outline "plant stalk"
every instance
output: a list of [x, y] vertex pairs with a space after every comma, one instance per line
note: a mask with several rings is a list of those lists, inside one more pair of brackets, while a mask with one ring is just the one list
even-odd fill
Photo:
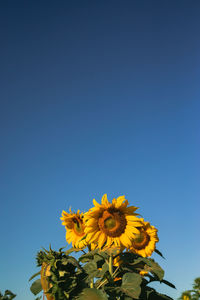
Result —
[[90, 286], [90, 288], [94, 288], [94, 284], [93, 279], [91, 279]]
[[110, 254], [109, 261], [109, 272], [111, 276], [112, 278], [113, 276], [113, 258], [112, 254]]

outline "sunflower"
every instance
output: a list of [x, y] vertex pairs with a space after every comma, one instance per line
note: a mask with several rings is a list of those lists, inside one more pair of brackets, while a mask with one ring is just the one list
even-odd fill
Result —
[[66, 229], [66, 240], [69, 244], [72, 243], [72, 246], [78, 248], [82, 248], [86, 246], [86, 242], [84, 238], [85, 234], [84, 229], [85, 227], [83, 217], [85, 215], [78, 210], [77, 213], [73, 213], [70, 208], [70, 213], [68, 213], [64, 211], [62, 211], [62, 217], [60, 218], [63, 222], [62, 221], [62, 225], [64, 225]]
[[156, 244], [159, 240], [158, 236], [157, 235], [157, 229], [153, 226], [151, 226], [149, 222], [145, 222], [143, 221], [145, 220], [141, 219], [143, 226], [139, 228], [138, 228], [140, 232], [135, 237], [132, 242], [132, 244], [130, 248], [131, 251], [142, 256], [143, 257], [147, 257], [151, 256], [151, 255], [155, 249]]
[[116, 199], [114, 198], [111, 204], [107, 198], [106, 193], [102, 198], [101, 204], [97, 203], [95, 199], [93, 201], [94, 207], [89, 210], [84, 216], [85, 220], [85, 225], [86, 241], [89, 243], [98, 243], [98, 247], [101, 248], [113, 247], [120, 248], [124, 246], [128, 248], [131, 246], [133, 238], [140, 233], [138, 228], [143, 225], [139, 218], [136, 217], [135, 211], [138, 207], [131, 206], [127, 207], [129, 203], [125, 198], [125, 196], [121, 196]]

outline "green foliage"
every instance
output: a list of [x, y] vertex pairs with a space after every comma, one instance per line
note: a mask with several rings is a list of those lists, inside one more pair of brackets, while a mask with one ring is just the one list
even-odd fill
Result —
[[[158, 292], [149, 286], [150, 282], [158, 281], [171, 287], [176, 288], [173, 284], [164, 279], [164, 270], [152, 259], [148, 258], [144, 258], [131, 252], [119, 253], [114, 249], [110, 249], [106, 251], [101, 251], [98, 249], [84, 253], [77, 259], [69, 255], [78, 249], [71, 249], [65, 252], [61, 249], [57, 252], [50, 249], [49, 251], [45, 250], [40, 251], [37, 256], [37, 263], [39, 267], [44, 263], [50, 266], [50, 275], [47, 277], [50, 287], [47, 293], [53, 296], [55, 300], [63, 300], [67, 299], [82, 300], [114, 300], [118, 299], [123, 300], [137, 299], [144, 300], [166, 300], [171, 298]], [[39, 278], [32, 283], [31, 290], [35, 296], [41, 292], [41, 283]], [[118, 256], [120, 260], [120, 265], [116, 266], [112, 264]], [[33, 280], [41, 272], [38, 272], [30, 278]], [[148, 273], [144, 276], [139, 273], [144, 270]]]
[[[121, 289], [122, 293], [123, 293], [126, 295], [135, 299], [139, 299], [139, 297], [141, 293], [141, 287], [142, 279], [140, 275], [136, 273], [127, 273], [123, 275]], [[134, 281], [134, 286], [133, 284]]]
[[86, 288], [86, 290], [85, 288], [78, 299], [79, 300], [106, 300], [108, 299], [106, 293], [100, 290], [98, 290], [94, 288]]
[[40, 292], [42, 291], [41, 281], [42, 280], [38, 279], [34, 281], [31, 286], [30, 289], [33, 294], [36, 295]]
[[11, 300], [15, 298], [17, 296], [10, 291], [11, 290], [6, 290], [4, 294], [5, 295], [1, 294], [1, 291], [0, 294], [0, 300]]
[[[49, 252], [45, 249], [37, 254], [37, 262], [38, 266], [42, 266], [42, 263], [45, 263], [50, 266], [50, 271], [51, 275], [47, 277], [48, 280], [51, 286], [48, 293], [53, 295], [55, 300], [73, 299], [75, 297], [79, 294], [80, 290], [87, 287], [87, 285], [85, 282], [86, 273], [80, 265], [78, 261], [73, 257], [68, 255], [60, 249], [58, 252], [54, 251], [50, 248]], [[41, 280], [37, 278], [33, 283], [30, 288], [34, 295], [37, 295], [42, 289], [41, 284]], [[41, 273], [39, 272], [32, 276], [30, 280]]]
[[193, 285], [193, 289], [191, 290], [184, 291], [178, 299], [183, 300], [199, 300], [200, 298], [200, 277], [199, 277], [195, 279]]

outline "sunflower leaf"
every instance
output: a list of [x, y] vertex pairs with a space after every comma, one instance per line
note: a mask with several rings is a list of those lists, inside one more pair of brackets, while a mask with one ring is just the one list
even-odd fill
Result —
[[108, 254], [107, 252], [103, 251], [99, 251], [93, 255], [98, 256], [99, 256], [103, 259], [107, 259], [109, 255]]
[[93, 278], [97, 276], [99, 272], [98, 268], [97, 270], [97, 265], [93, 260], [92, 262], [88, 262], [86, 265], [85, 264], [83, 268], [87, 274], [88, 274], [89, 278]]
[[160, 267], [161, 266], [152, 259], [150, 258], [143, 258], [143, 260], [149, 268], [145, 268], [149, 271], [156, 277], [156, 280], [162, 281], [164, 276], [164, 270]]
[[105, 273], [109, 271], [109, 267], [107, 263], [105, 263], [102, 265], [102, 269], [100, 271], [100, 275], [99, 273], [100, 277], [103, 277]]
[[37, 295], [40, 291], [41, 293], [42, 288], [41, 284], [41, 280], [39, 279], [35, 281], [34, 281], [30, 288], [31, 292], [35, 295]]
[[162, 294], [161, 294], [157, 292], [153, 289], [152, 290], [147, 292], [147, 299], [150, 300], [173, 300], [172, 298], [166, 295]]
[[[17, 296], [9, 290], [5, 290], [4, 296], [3, 297], [1, 298], [0, 296], [0, 299], [4, 299], [6, 300], [7, 299], [11, 300], [15, 298]], [[9, 296], [9, 299], [8, 297], [4, 297], [7, 296]]]
[[175, 289], [176, 289], [175, 285], [168, 281], [164, 279], [160, 282], [163, 283]]
[[78, 252], [81, 250], [77, 248], [72, 248], [74, 247], [71, 248], [66, 251], [65, 252], [66, 255], [68, 255], [72, 253], [73, 252]]
[[82, 263], [87, 262], [89, 262], [87, 261], [93, 260], [94, 256], [97, 252], [99, 250], [95, 249], [97, 250], [94, 250], [82, 255], [79, 259], [79, 261], [84, 262]]
[[155, 252], [159, 255], [164, 259], [165, 259], [165, 258], [161, 252], [157, 249], [155, 249]]
[[69, 256], [68, 261], [70, 263], [76, 267], [80, 269], [81, 268], [78, 262], [73, 256]]
[[141, 292], [141, 288], [140, 285], [142, 281], [142, 280], [141, 276], [135, 273], [127, 273], [123, 275], [122, 280], [121, 291], [128, 296], [136, 299], [140, 299], [139, 298]]
[[30, 277], [29, 281], [30, 281], [37, 276], [40, 275], [41, 271], [40, 271], [36, 273]]
[[98, 290], [94, 288], [86, 288], [86, 290], [85, 288], [78, 299], [79, 300], [108, 300], [107, 296], [102, 290]]

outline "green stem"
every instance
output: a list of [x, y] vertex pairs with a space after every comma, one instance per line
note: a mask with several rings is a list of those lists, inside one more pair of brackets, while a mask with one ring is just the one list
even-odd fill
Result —
[[113, 276], [113, 258], [112, 254], [110, 254], [109, 261], [109, 272], [111, 276], [112, 278]]
[[114, 277], [118, 271], [119, 269], [119, 265], [115, 271], [114, 270], [113, 277]]
[[103, 285], [109, 281], [106, 279], [105, 280], [101, 282], [97, 288], [98, 289]]
[[94, 284], [93, 279], [91, 279], [90, 286], [90, 288], [94, 288]]

